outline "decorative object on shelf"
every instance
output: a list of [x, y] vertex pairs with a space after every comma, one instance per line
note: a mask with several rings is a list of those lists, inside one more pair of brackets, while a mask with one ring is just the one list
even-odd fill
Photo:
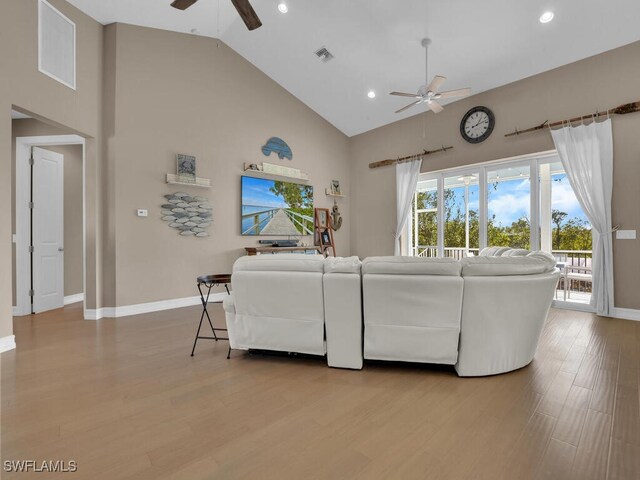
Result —
[[291, 148], [281, 139], [277, 137], [271, 137], [267, 142], [262, 148], [263, 154], [268, 157], [272, 153], [276, 153], [281, 160], [287, 159], [292, 160], [293, 156]]
[[307, 174], [298, 169], [264, 162], [260, 164], [252, 164], [244, 163], [243, 171], [248, 172], [260, 172], [265, 174], [272, 175], [306, 181], [310, 180]]
[[186, 183], [196, 183], [196, 157], [194, 156], [182, 154], [177, 154], [176, 158], [177, 168], [177, 174], [179, 181]]
[[168, 222], [170, 227], [176, 229], [181, 236], [192, 236], [200, 238], [209, 236], [207, 229], [212, 225], [212, 208], [207, 199], [199, 196], [192, 196], [186, 193], [179, 192], [165, 195], [166, 203], [162, 205], [162, 220]]
[[512, 132], [504, 135], [505, 137], [509, 137], [540, 130], [547, 129], [569, 123], [579, 122], [591, 120], [595, 120], [601, 116], [622, 115], [633, 113], [640, 112], [640, 101], [629, 103], [601, 112], [596, 111], [596, 113], [554, 122], [550, 123], [548, 120], [537, 126], [523, 130], [518, 130], [517, 128]]
[[326, 228], [328, 225], [328, 210], [324, 209], [316, 209], [317, 215], [317, 225], [322, 228]]
[[332, 225], [329, 209], [323, 208], [314, 208], [314, 241], [315, 245], [319, 246], [321, 252], [324, 256], [328, 256], [328, 250], [331, 249], [335, 258], [336, 252], [333, 233], [334, 229]]
[[336, 200], [334, 200], [334, 204], [332, 208], [331, 215], [331, 222], [334, 230], [336, 231], [340, 229], [342, 225], [343, 220], [339, 211], [339, 208]]
[[394, 165], [398, 163], [402, 163], [412, 161], [416, 159], [416, 157], [420, 157], [447, 151], [453, 149], [453, 146], [447, 146], [449, 147], [442, 146], [444, 147], [434, 150], [423, 150], [423, 152], [412, 155], [396, 158], [398, 159], [389, 159], [370, 163], [368, 168], [372, 169], [387, 166]]
[[332, 180], [331, 183], [331, 193], [334, 195], [342, 195], [340, 185], [340, 181], [338, 180]]
[[463, 117], [460, 124], [460, 133], [464, 140], [470, 143], [475, 144], [485, 141], [491, 134], [495, 126], [495, 117], [493, 113], [489, 108], [482, 106], [476, 106], [468, 111]]

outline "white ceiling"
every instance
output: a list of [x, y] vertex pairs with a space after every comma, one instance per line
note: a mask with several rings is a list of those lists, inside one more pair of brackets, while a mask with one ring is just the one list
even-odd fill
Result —
[[[121, 22], [185, 32], [196, 29], [198, 34], [220, 38], [231, 47], [344, 133], [351, 136], [425, 111], [420, 106], [398, 115], [392, 112], [410, 102], [386, 95], [391, 90], [414, 92], [425, 82], [424, 51], [419, 42], [424, 37], [431, 37], [429, 76], [440, 74], [448, 77], [444, 90], [469, 86], [478, 93], [639, 40], [640, 1], [634, 0], [420, 0], [288, 0], [289, 13], [279, 14], [276, 0], [253, 0], [253, 6], [265, 25], [254, 32], [248, 32], [228, 0], [201, 0], [187, 11], [181, 12], [170, 7], [171, 0], [68, 0], [103, 24]], [[325, 65], [315, 57], [314, 52], [324, 45], [336, 57]], [[550, 24], [540, 24], [538, 18], [545, 10], [552, 10], [556, 17]], [[372, 101], [366, 95], [371, 88], [378, 94]]]

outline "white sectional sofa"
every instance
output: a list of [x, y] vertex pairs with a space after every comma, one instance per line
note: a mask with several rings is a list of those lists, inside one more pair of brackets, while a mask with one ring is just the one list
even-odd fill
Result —
[[223, 301], [231, 349], [257, 349], [323, 355], [327, 354], [328, 366], [362, 369], [362, 347], [360, 261], [356, 258], [326, 259], [320, 255], [288, 254], [284, 255], [263, 255], [242, 257], [234, 263], [232, 275], [232, 294]]
[[459, 376], [478, 376], [502, 373], [520, 368], [530, 363], [533, 358], [559, 276], [552, 256], [545, 253], [499, 248], [484, 249], [480, 255], [461, 260], [406, 257], [372, 257], [361, 262], [355, 257], [340, 259], [303, 255], [268, 255], [240, 258], [234, 265], [232, 279], [233, 293], [224, 302], [231, 348], [236, 349], [262, 349], [326, 355], [329, 367], [360, 369], [364, 359], [447, 364], [454, 365]]

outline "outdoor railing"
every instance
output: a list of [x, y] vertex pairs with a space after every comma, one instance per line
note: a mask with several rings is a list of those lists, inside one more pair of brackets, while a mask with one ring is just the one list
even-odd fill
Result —
[[[474, 248], [467, 249], [463, 247], [444, 247], [444, 254], [445, 258], [452, 258], [459, 260], [471, 254], [474, 255], [478, 255], [480, 249]], [[414, 248], [414, 255], [417, 256], [432, 258], [438, 256], [438, 246], [418, 246]]]
[[[252, 226], [248, 228], [241, 233], [244, 235], [252, 234], [254, 230], [256, 235], [260, 233], [260, 225], [266, 221], [271, 219], [280, 208], [273, 208], [247, 213], [242, 215], [243, 222], [247, 218], [253, 218], [253, 222]], [[263, 219], [259, 219], [262, 215], [266, 215]]]

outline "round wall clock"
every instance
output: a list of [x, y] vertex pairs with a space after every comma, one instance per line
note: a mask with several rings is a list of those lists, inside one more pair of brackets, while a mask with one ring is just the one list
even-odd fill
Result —
[[485, 106], [478, 106], [469, 110], [462, 119], [460, 125], [460, 133], [465, 140], [470, 143], [480, 143], [487, 139], [491, 134], [495, 125], [495, 118], [493, 112]]

